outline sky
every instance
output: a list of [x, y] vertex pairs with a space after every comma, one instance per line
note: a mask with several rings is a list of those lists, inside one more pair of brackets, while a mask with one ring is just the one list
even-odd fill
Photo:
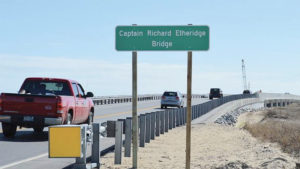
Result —
[[[300, 94], [300, 56], [300, 9], [299, 11], [300, 1], [294, 0], [242, 0], [213, 0], [209, 1], [199, 0], [184, 0], [146, 1], [140, 0], [124, 1], [92, 0], [86, 1], [70, 0], [0, 0], [0, 92], [17, 92], [26, 77], [52, 77], [73, 79], [79, 81], [86, 91], [92, 91], [96, 96], [131, 95], [132, 75], [131, 69], [132, 57], [131, 52], [121, 52], [115, 50], [115, 28], [119, 25], [185, 25], [189, 24], [198, 25], [208, 25], [210, 29], [210, 47], [208, 51], [193, 51], [192, 93], [197, 94], [208, 93], [210, 88], [215, 87], [221, 88], [225, 94], [237, 94], [243, 92], [241, 59], [245, 59], [247, 80], [253, 92], [260, 90], [264, 92]], [[162, 51], [158, 52], [140, 51], [138, 55], [138, 94], [160, 94], [166, 90], [173, 90], [186, 93], [187, 87], [187, 52]]]

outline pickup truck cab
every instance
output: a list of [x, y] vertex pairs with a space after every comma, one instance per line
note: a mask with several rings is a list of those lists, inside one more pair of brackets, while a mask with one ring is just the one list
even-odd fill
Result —
[[17, 126], [31, 128], [33, 128], [35, 132], [43, 132], [44, 127], [52, 125], [71, 124], [77, 124], [86, 123], [90, 124], [93, 122], [94, 112], [94, 105], [92, 99], [89, 97], [93, 97], [93, 93], [89, 92], [85, 93], [83, 87], [77, 82], [72, 80], [53, 78], [27, 78], [23, 83], [18, 94], [6, 93], [2, 93], [0, 97], [0, 121], [2, 124], [2, 128], [4, 136], [13, 138], [16, 133]]

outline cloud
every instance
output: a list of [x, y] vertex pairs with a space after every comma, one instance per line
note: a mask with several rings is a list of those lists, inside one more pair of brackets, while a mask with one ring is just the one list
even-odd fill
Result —
[[[126, 63], [112, 63], [101, 59], [81, 58], [55, 57], [27, 56], [9, 55], [0, 55], [0, 92], [17, 92], [21, 84], [26, 77], [52, 77], [73, 79], [79, 81], [84, 86], [86, 90], [94, 92], [96, 96], [115, 95], [131, 95], [132, 83], [132, 68], [130, 60]], [[187, 68], [185, 64], [172, 64], [160, 63], [156, 64], [142, 62], [138, 64], [138, 94], [160, 94], [166, 90], [175, 90], [186, 94], [187, 82]], [[231, 72], [226, 70], [221, 72], [202, 69], [194, 66], [192, 83], [193, 93], [208, 93], [211, 87], [218, 87], [222, 88], [225, 94], [242, 93], [242, 77], [240, 72]], [[284, 91], [295, 93], [300, 92], [296, 90], [289, 90], [296, 84], [300, 84], [299, 80], [293, 79], [295, 82], [286, 81], [282, 82], [278, 80], [283, 76], [265, 73], [264, 74], [256, 73], [250, 74], [251, 80], [251, 84], [254, 90], [265, 89], [272, 92]], [[267, 77], [272, 77], [270, 81]], [[276, 81], [275, 77], [279, 78]]]

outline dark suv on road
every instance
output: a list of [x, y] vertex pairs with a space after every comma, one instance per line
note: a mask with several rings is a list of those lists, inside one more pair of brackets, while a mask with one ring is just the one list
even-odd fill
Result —
[[243, 94], [251, 94], [251, 91], [249, 90], [245, 90], [244, 89]]
[[223, 97], [223, 94], [221, 89], [219, 88], [211, 88], [210, 91], [209, 95], [209, 99], [212, 100], [214, 98], [219, 98]]

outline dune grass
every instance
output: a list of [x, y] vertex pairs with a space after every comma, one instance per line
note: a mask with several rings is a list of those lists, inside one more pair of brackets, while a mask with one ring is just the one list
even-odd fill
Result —
[[283, 151], [291, 154], [298, 157], [300, 156], [300, 104], [294, 104], [287, 107], [281, 108], [275, 108], [269, 109], [264, 112], [264, 118], [260, 122], [256, 123], [248, 123], [243, 127], [247, 130], [254, 136], [266, 141], [274, 142], [279, 143]]

